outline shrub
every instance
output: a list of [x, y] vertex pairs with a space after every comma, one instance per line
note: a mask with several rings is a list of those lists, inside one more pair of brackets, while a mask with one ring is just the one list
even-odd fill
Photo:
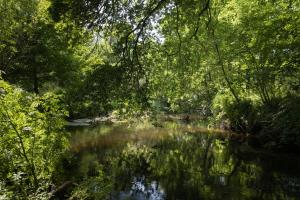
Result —
[[231, 96], [219, 94], [215, 98], [213, 102], [213, 107], [212, 105], [214, 115], [216, 120], [215, 123], [230, 129], [234, 131], [241, 132], [253, 132], [254, 129], [257, 124], [257, 113], [256, 109], [251, 100], [245, 99], [240, 100], [239, 102], [234, 100]]
[[225, 113], [230, 122], [230, 126], [232, 130], [242, 132], [252, 132], [252, 131], [256, 124], [256, 121], [257, 113], [251, 101], [245, 99], [238, 102], [233, 102], [225, 105]]
[[279, 108], [276, 112], [272, 113], [270, 122], [262, 131], [262, 136], [268, 136], [276, 143], [273, 143], [277, 145], [276, 148], [290, 148], [294, 150], [299, 149], [300, 145], [300, 97], [296, 96], [290, 96], [283, 99], [279, 104]]
[[26, 92], [19, 88], [10, 85], [0, 79], [0, 171], [0, 181], [5, 189], [8, 193], [13, 192], [15, 197], [19, 196], [23, 198], [37, 194], [38, 189], [41, 193], [47, 190], [48, 184], [51, 180], [51, 176], [55, 168], [55, 164], [64, 150], [67, 144], [66, 136], [62, 130], [64, 123], [64, 118], [67, 113], [61, 108], [59, 97], [51, 93], [47, 93], [42, 96], [37, 96]]

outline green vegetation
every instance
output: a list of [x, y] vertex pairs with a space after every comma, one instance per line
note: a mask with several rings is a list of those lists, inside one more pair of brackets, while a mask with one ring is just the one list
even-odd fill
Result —
[[67, 145], [67, 135], [60, 131], [64, 125], [64, 117], [66, 113], [59, 105], [59, 96], [50, 93], [46, 93], [41, 96], [37, 96], [24, 91], [19, 88], [13, 87], [1, 80], [0, 83], [1, 92], [0, 97], [1, 106], [0, 111], [1, 143], [0, 158], [1, 164], [0, 168], [1, 186], [1, 191], [3, 183], [5, 192], [3, 199], [27, 197], [33, 198], [31, 199], [42, 197], [46, 198], [48, 194], [47, 190], [51, 181], [52, 175], [55, 170], [55, 166], [66, 149]]
[[[60, 162], [70, 162], [69, 137], [64, 129], [66, 120], [111, 116], [115, 119], [147, 120], [157, 127], [161, 127], [160, 116], [178, 115], [187, 123], [195, 116], [209, 123], [209, 127], [219, 128], [233, 131], [243, 136], [254, 138], [259, 146], [269, 150], [294, 152], [299, 153], [300, 143], [300, 15], [300, 0], [224, 0], [138, 0], [134, 1], [128, 0], [117, 1], [113, 0], [0, 0], [0, 179], [0, 198], [19, 199], [27, 197], [46, 200], [52, 192], [58, 192], [51, 186], [63, 183], [63, 178], [59, 178], [62, 170]], [[76, 178], [83, 182], [70, 193], [73, 199], [87, 199], [91, 187], [105, 187], [108, 192], [111, 188], [111, 181], [104, 173], [101, 165], [98, 165], [92, 181], [84, 175]], [[145, 150], [140, 156], [150, 158], [153, 152]], [[129, 155], [131, 162], [139, 162]], [[100, 191], [96, 195], [107, 195]]]

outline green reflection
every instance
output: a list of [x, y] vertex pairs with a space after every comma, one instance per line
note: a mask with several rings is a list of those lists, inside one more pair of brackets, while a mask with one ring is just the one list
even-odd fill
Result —
[[[129, 196], [133, 199], [226, 199], [230, 200], [253, 199], [297, 199], [300, 194], [300, 178], [298, 170], [300, 163], [299, 159], [292, 160], [287, 157], [276, 156], [254, 151], [246, 151], [251, 148], [238, 144], [218, 134], [199, 132], [197, 128], [170, 123], [164, 128], [137, 130], [117, 127], [105, 128], [105, 135], [97, 129], [96, 133], [77, 133], [73, 138], [75, 147], [78, 143], [78, 138], [83, 139], [83, 135], [92, 134], [86, 138], [92, 137], [93, 143], [88, 139], [79, 142], [86, 144], [76, 148], [82, 163], [92, 163], [96, 160], [103, 165], [105, 173], [109, 176], [113, 187], [110, 197], [114, 199], [125, 199]], [[135, 183], [142, 185], [140, 192], [132, 191]], [[83, 164], [78, 170], [87, 170], [88, 167]], [[153, 189], [159, 197], [150, 196]], [[144, 180], [139, 182], [136, 180]]]

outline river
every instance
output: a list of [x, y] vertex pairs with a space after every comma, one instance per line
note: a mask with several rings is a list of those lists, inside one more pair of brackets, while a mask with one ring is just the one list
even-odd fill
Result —
[[[233, 134], [219, 131], [207, 130], [195, 125], [172, 123], [166, 123], [161, 127], [157, 128], [134, 125], [130, 127], [126, 125], [100, 125], [96, 127], [77, 127], [72, 129], [70, 149], [77, 163], [71, 174], [84, 179], [88, 176], [93, 176], [95, 169], [100, 167], [109, 177], [107, 199], [118, 200], [161, 200], [165, 199], [176, 200], [196, 200], [200, 199], [223, 200], [248, 200], [252, 199], [289, 200], [300, 199], [300, 158], [294, 155], [272, 153], [251, 147], [240, 137]], [[106, 186], [100, 185], [97, 190], [105, 190]]]

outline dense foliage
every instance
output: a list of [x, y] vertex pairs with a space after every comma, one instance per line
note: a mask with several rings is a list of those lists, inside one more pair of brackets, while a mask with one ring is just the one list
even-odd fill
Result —
[[[111, 58], [105, 57], [105, 62], [110, 63], [112, 69], [118, 69], [118, 76], [111, 77], [108, 81], [113, 84], [109, 86], [106, 79], [101, 81], [105, 88], [100, 90], [102, 101], [97, 97], [91, 97], [105, 104], [92, 106], [107, 110], [125, 108], [128, 101], [130, 109], [144, 110], [148, 109], [156, 113], [162, 111], [181, 113], [198, 113], [205, 117], [210, 117], [212, 124], [236, 131], [247, 133], [256, 133], [272, 130], [278, 134], [276, 144], [288, 138], [292, 135], [298, 135], [297, 120], [296, 114], [289, 114], [285, 105], [292, 104], [296, 106], [294, 99], [298, 98], [300, 86], [299, 49], [299, 1], [292, 1], [280, 0], [274, 1], [244, 0], [216, 1], [135, 1], [103, 1], [99, 2], [90, 0], [82, 1], [67, 1], [63, 3], [54, 0], [50, 9], [52, 17], [59, 23], [64, 17], [72, 20], [75, 24], [97, 33], [101, 38], [100, 46], [106, 43], [110, 48]], [[290, 128], [278, 127], [277, 123], [281, 115], [287, 116], [294, 123], [288, 123]], [[126, 92], [125, 97], [122, 92], [115, 89], [120, 87]], [[120, 80], [120, 85], [115, 83], [116, 77]], [[96, 88], [90, 94], [95, 94]], [[101, 71], [105, 73], [105, 67]]]
[[[27, 196], [39, 191], [47, 191], [56, 165], [67, 144], [62, 128], [66, 118], [97, 117], [112, 113], [127, 117], [151, 116], [157, 124], [156, 114], [196, 114], [216, 128], [228, 129], [240, 133], [250, 134], [257, 138], [261, 145], [268, 148], [284, 150], [299, 150], [300, 144], [300, 104], [300, 59], [300, 0], [184, 0], [149, 0], [125, 1], [105, 0], [0, 0], [0, 115], [0, 132], [1, 136], [0, 163], [0, 190], [5, 190], [7, 195], [13, 194]], [[91, 183], [87, 182], [79, 187], [86, 188]]]
[[[61, 107], [59, 97], [50, 93], [46, 93], [42, 96], [37, 96], [29, 93], [19, 88], [14, 87], [5, 82], [0, 80], [0, 132], [0, 159], [1, 163], [0, 170], [0, 175], [1, 189], [7, 192], [0, 198], [11, 199], [12, 197], [19, 198], [32, 195], [32, 198], [39, 198], [38, 195], [44, 196], [44, 198], [48, 198], [48, 190], [50, 186], [52, 173], [55, 171], [55, 166], [57, 162], [67, 146], [67, 136], [62, 130], [64, 123], [64, 117], [67, 113]], [[34, 193], [39, 190], [38, 194]]]

